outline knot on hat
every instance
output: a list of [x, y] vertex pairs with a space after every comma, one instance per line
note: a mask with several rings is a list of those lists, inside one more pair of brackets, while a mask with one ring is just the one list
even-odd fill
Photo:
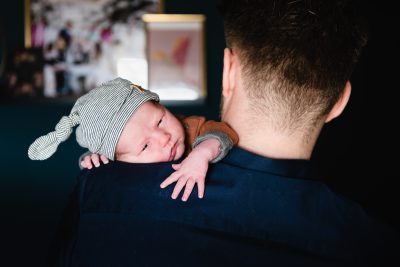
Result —
[[63, 116], [55, 128], [56, 139], [58, 143], [64, 142], [71, 134], [73, 130], [73, 127], [80, 123], [79, 122], [76, 115], [74, 114], [67, 117], [68, 116]]
[[73, 127], [79, 124], [79, 116], [75, 114], [71, 114], [70, 116], [63, 116], [55, 128], [55, 131], [51, 132], [46, 135], [40, 137], [34, 141], [31, 145], [28, 150], [28, 155], [30, 159], [35, 160], [44, 160], [48, 158], [53, 155], [56, 151], [60, 143], [68, 139], [71, 134], [73, 130]]

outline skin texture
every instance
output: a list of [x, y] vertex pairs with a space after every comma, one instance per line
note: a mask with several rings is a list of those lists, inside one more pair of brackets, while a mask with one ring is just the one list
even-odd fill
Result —
[[167, 178], [159, 187], [164, 188], [172, 183], [177, 182], [171, 197], [176, 200], [181, 190], [186, 186], [185, 190], [182, 197], [182, 201], [186, 201], [197, 182], [198, 188], [198, 197], [202, 199], [204, 195], [205, 179], [209, 164], [219, 153], [219, 141], [215, 139], [209, 139], [202, 142], [197, 146], [193, 150], [180, 164], [173, 164], [172, 167], [176, 171]]
[[185, 148], [184, 140], [185, 136], [183, 127], [176, 117], [170, 113], [167, 109], [158, 103], [150, 102], [146, 102], [133, 114], [125, 126], [116, 147], [116, 159], [120, 161], [140, 163], [161, 162], [165, 162], [179, 159], [183, 155]]

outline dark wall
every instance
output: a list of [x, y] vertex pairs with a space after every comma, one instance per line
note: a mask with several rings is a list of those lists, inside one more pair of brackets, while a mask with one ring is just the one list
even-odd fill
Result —
[[353, 89], [350, 102], [343, 115], [326, 126], [320, 138], [313, 157], [320, 167], [324, 169], [329, 184], [336, 190], [355, 199], [368, 209], [375, 216], [379, 217], [399, 228], [400, 220], [396, 212], [400, 197], [397, 187], [393, 186], [399, 177], [398, 166], [399, 157], [397, 153], [400, 149], [399, 132], [396, 125], [399, 120], [398, 99], [398, 64], [400, 57], [396, 35], [399, 27], [398, 16], [393, 4], [381, 2], [367, 5], [367, 14], [369, 19], [370, 37], [369, 42], [353, 75], [352, 80]]
[[[354, 86], [351, 100], [342, 117], [332, 122], [324, 129], [315, 151], [313, 159], [325, 174], [326, 180], [335, 190], [353, 198], [364, 206], [374, 215], [396, 226], [400, 223], [396, 215], [399, 193], [394, 185], [395, 179], [399, 176], [396, 171], [399, 157], [390, 157], [388, 153], [398, 154], [399, 149], [398, 132], [393, 129], [399, 114], [395, 97], [397, 86], [397, 68], [389, 65], [399, 63], [399, 53], [397, 49], [394, 35], [397, 31], [395, 9], [379, 5], [368, 7], [372, 37], [352, 80]], [[0, 259], [0, 265], [5, 266], [2, 261], [14, 260], [14, 266], [41, 266], [69, 193], [73, 187], [78, 169], [78, 157], [83, 151], [72, 138], [61, 145], [61, 149], [49, 160], [41, 162], [30, 161], [27, 156], [27, 147], [38, 136], [52, 130], [62, 115], [68, 114], [72, 104], [16, 103], [0, 106], [0, 112], [2, 120], [0, 135], [1, 148], [3, 152], [0, 156], [0, 195], [2, 232], [0, 236], [6, 248], [5, 254], [9, 257]], [[221, 21], [217, 14], [214, 0], [194, 0], [188, 1], [166, 0], [166, 13], [201, 13], [207, 15], [206, 30], [207, 69], [209, 97], [206, 104], [201, 106], [172, 108], [174, 112], [189, 114], [202, 114], [214, 119], [218, 118], [222, 64], [222, 57], [224, 45]], [[7, 37], [7, 51], [23, 46], [23, 0], [2, 2], [0, 10], [0, 24]]]
[[0, 26], [3, 30], [7, 38], [7, 45], [8, 49], [12, 49], [15, 47], [19, 47], [24, 44], [24, 0], [19, 0], [15, 1], [7, 1], [1, 4], [0, 15], [1, 13], [0, 22]]

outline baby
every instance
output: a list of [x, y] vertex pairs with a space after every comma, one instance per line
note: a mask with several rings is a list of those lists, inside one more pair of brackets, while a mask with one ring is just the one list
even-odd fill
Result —
[[179, 119], [172, 114], [163, 106], [158, 103], [158, 95], [118, 77], [92, 90], [78, 99], [69, 116], [64, 116], [57, 125], [55, 131], [39, 138], [29, 147], [28, 154], [31, 159], [44, 160], [51, 156], [56, 150], [59, 144], [67, 139], [72, 132], [72, 128], [77, 125], [76, 134], [78, 143], [83, 147], [87, 148], [92, 155], [86, 157], [82, 164], [83, 167], [91, 168], [91, 160], [97, 166], [99, 154], [102, 162], [107, 163], [107, 159], [135, 163], [165, 162], [179, 160], [185, 153], [186, 157], [180, 164], [171, 165], [175, 171], [159, 185], [164, 188], [172, 183], [177, 182], [171, 197], [175, 200], [185, 186], [182, 200], [186, 202], [197, 182], [198, 190], [198, 197], [202, 198], [204, 194], [204, 184], [209, 162], [216, 162], [224, 157], [232, 146], [238, 142], [238, 138], [235, 132], [225, 123], [212, 121], [207, 121], [202, 117], [194, 116]]

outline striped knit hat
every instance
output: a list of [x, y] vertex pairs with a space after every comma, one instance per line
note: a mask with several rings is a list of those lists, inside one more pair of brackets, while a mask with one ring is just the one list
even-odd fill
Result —
[[159, 101], [158, 95], [133, 84], [129, 81], [121, 78], [116, 78], [97, 87], [92, 90], [78, 99], [73, 107], [69, 116], [63, 116], [56, 126], [54, 131], [38, 138], [31, 144], [28, 150], [28, 155], [31, 160], [44, 160], [50, 157], [56, 152], [58, 145], [68, 139], [72, 132], [74, 126], [79, 125], [76, 130], [76, 138], [80, 146], [87, 148], [90, 152], [104, 155], [111, 160], [114, 160], [115, 149], [121, 133], [125, 125], [133, 113], [144, 103], [151, 100]]

